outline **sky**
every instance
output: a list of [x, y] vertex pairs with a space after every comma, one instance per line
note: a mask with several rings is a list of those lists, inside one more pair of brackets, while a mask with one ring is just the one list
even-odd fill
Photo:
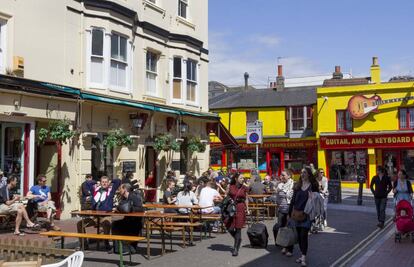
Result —
[[332, 74], [335, 65], [340, 65], [343, 73], [351, 73], [354, 77], [369, 76], [373, 56], [378, 56], [381, 69], [381, 77], [384, 82], [395, 75], [414, 75], [414, 0], [349, 0], [345, 1], [329, 0], [209, 0], [209, 80], [218, 81], [230, 86], [243, 85], [243, 73], [248, 71], [250, 78], [249, 83], [258, 87], [265, 87], [269, 77], [276, 77], [278, 62], [283, 65], [283, 75], [287, 78]]

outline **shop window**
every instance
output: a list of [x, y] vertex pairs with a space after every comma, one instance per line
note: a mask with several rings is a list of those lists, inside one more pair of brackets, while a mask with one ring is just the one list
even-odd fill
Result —
[[293, 171], [295, 173], [300, 173], [301, 169], [306, 165], [313, 163], [316, 169], [316, 162], [310, 162], [309, 159], [313, 159], [315, 155], [311, 155], [308, 153], [312, 153], [308, 150], [294, 149], [286, 149], [284, 153], [285, 169], [289, 169]]
[[330, 167], [331, 170], [337, 170], [337, 174], [336, 172], [335, 175], [340, 175], [341, 180], [346, 181], [357, 181], [357, 177], [360, 176], [367, 177], [367, 154], [366, 150], [350, 150], [344, 151], [329, 151]]
[[410, 179], [414, 179], [414, 149], [410, 149], [402, 151], [401, 167], [406, 171], [408, 176]]
[[210, 163], [211, 165], [215, 165], [222, 166], [222, 150], [216, 149], [211, 149], [210, 152]]
[[157, 96], [157, 77], [158, 75], [157, 70], [158, 56], [155, 52], [147, 51], [146, 56], [146, 73], [147, 89], [147, 93], [150, 95]]
[[347, 110], [336, 111], [336, 116], [337, 132], [352, 131], [353, 129], [353, 123], [352, 118], [350, 114]]
[[94, 179], [99, 180], [101, 176], [105, 175], [112, 179], [113, 177], [113, 150], [106, 147], [103, 142], [105, 136], [100, 132], [97, 137], [92, 138], [92, 168], [91, 172]]
[[399, 111], [399, 128], [402, 129], [413, 129], [414, 127], [414, 108], [400, 108]]
[[248, 123], [252, 123], [257, 121], [258, 119], [258, 111], [246, 111], [246, 122]]
[[[234, 157], [234, 161], [236, 166], [232, 166], [235, 167], [239, 169], [246, 170], [256, 169], [256, 150], [239, 150], [235, 153]], [[261, 171], [265, 171], [267, 170], [266, 157], [266, 151], [261, 149], [259, 149], [259, 170]]]

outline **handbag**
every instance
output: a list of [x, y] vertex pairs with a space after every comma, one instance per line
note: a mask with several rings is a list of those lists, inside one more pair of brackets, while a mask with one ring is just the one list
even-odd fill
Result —
[[276, 239], [276, 244], [282, 247], [286, 247], [291, 246], [295, 244], [297, 240], [297, 233], [295, 229], [294, 228], [290, 226], [285, 226], [287, 227], [283, 227], [279, 228]]
[[295, 221], [300, 222], [304, 221], [306, 218], [306, 213], [305, 215], [304, 211], [296, 210], [294, 207], [291, 215], [291, 218]]

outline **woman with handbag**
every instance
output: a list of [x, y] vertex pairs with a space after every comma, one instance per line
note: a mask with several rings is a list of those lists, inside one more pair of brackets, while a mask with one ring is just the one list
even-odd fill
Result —
[[240, 173], [236, 173], [231, 179], [230, 185], [228, 191], [228, 195], [234, 202], [235, 208], [235, 212], [233, 216], [226, 218], [225, 222], [224, 222], [229, 232], [234, 239], [234, 244], [232, 252], [232, 256], [238, 256], [238, 252], [241, 244], [241, 230], [244, 226], [246, 222], [246, 214], [249, 213], [248, 206], [248, 201], [247, 194], [248, 188], [244, 184], [244, 177]]
[[[277, 214], [278, 221], [273, 228], [275, 242], [277, 237], [278, 229], [282, 227], [286, 227], [288, 223], [288, 217], [289, 207], [293, 194], [293, 189], [294, 183], [292, 177], [292, 172], [289, 170], [283, 170], [280, 175], [280, 179], [281, 181], [278, 185], [276, 189], [276, 203], [278, 206], [278, 216]], [[292, 257], [293, 245], [288, 247], [283, 247], [281, 252], [288, 257]]]
[[315, 176], [313, 175], [312, 170], [308, 165], [302, 169], [299, 181], [294, 185], [292, 199], [289, 208], [289, 215], [295, 224], [298, 237], [298, 242], [300, 250], [302, 254], [301, 257], [296, 260], [296, 262], [301, 264], [301, 266], [307, 266], [306, 261], [306, 256], [308, 248], [308, 233], [311, 226], [311, 222], [308, 215], [304, 213], [305, 206], [309, 198], [312, 194], [312, 192], [319, 192], [319, 185], [317, 181]]

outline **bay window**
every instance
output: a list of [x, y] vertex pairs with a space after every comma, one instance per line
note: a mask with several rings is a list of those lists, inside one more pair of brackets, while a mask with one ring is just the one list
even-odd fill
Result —
[[173, 87], [172, 98], [178, 100], [176, 99], [181, 100], [182, 96], [182, 58], [178, 57], [174, 57], [173, 60]]
[[193, 61], [195, 60], [187, 60], [187, 92], [186, 96], [187, 101], [196, 102], [197, 79], [197, 62]]
[[154, 96], [157, 96], [157, 77], [158, 75], [157, 71], [158, 55], [153, 52], [149, 51], [147, 51], [146, 58], [146, 73], [147, 89], [147, 93]]
[[101, 84], [101, 86], [104, 82], [104, 31], [101, 29], [92, 29], [92, 36], [91, 55], [90, 62], [91, 60], [90, 69], [90, 82], [92, 83]]
[[5, 73], [6, 71], [6, 22], [1, 20], [0, 21], [0, 73]]

